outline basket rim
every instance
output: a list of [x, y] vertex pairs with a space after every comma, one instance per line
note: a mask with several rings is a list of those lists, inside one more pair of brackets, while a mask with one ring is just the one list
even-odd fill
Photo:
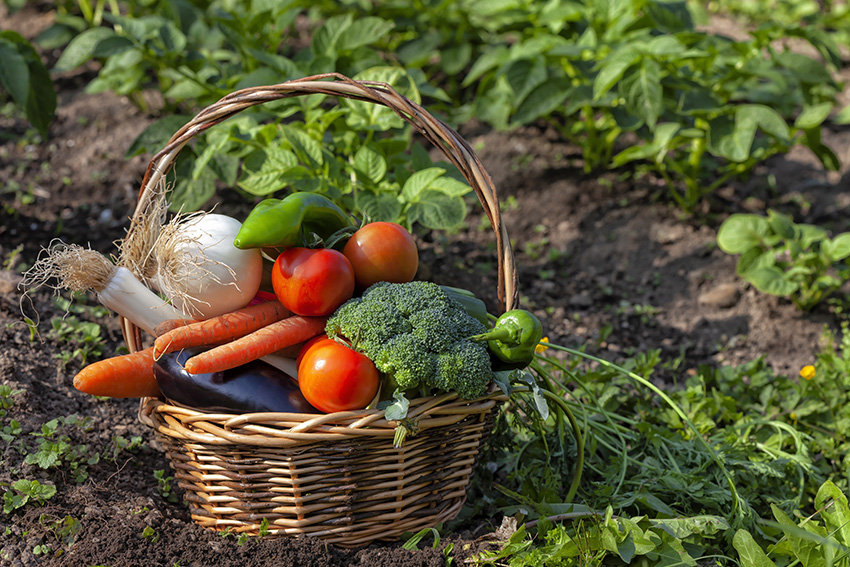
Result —
[[[392, 438], [401, 421], [387, 420], [383, 409], [368, 409], [317, 414], [273, 412], [235, 413], [210, 413], [155, 398], [144, 398], [139, 408], [139, 420], [164, 435], [201, 443], [217, 445], [249, 445], [269, 447], [279, 447], [308, 444], [315, 442], [371, 437]], [[411, 399], [408, 414], [403, 423], [417, 432], [457, 423], [470, 416], [487, 414], [498, 404], [510, 399], [493, 383], [486, 394], [472, 400], [462, 400], [453, 392]]]

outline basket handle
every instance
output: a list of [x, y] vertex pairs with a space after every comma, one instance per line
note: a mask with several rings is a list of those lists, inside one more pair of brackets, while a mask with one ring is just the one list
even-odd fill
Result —
[[[327, 73], [289, 81], [275, 85], [246, 88], [229, 94], [201, 111], [174, 134], [164, 148], [154, 155], [145, 172], [131, 224], [131, 229], [143, 212], [182, 148], [195, 136], [247, 108], [264, 103], [291, 97], [314, 94], [324, 94], [373, 103], [388, 107], [430, 141], [461, 172], [477, 195], [495, 233], [498, 253], [498, 294], [499, 306], [503, 311], [513, 309], [518, 303], [518, 281], [515, 262], [509, 238], [502, 220], [496, 189], [490, 176], [469, 144], [453, 129], [427, 112], [424, 108], [401, 95], [385, 83], [354, 80], [337, 73]], [[131, 323], [122, 317], [121, 322], [124, 339], [132, 353], [141, 347], [141, 332]]]

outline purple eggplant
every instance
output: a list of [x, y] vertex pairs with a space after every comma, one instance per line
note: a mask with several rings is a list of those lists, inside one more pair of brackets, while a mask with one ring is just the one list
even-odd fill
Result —
[[162, 356], [154, 365], [154, 373], [161, 392], [168, 399], [183, 405], [206, 412], [244, 413], [263, 412], [320, 413], [308, 403], [301, 393], [296, 380], [268, 363], [258, 360], [233, 369], [217, 372], [193, 375], [184, 370], [185, 361], [202, 350], [199, 349], [186, 349]]

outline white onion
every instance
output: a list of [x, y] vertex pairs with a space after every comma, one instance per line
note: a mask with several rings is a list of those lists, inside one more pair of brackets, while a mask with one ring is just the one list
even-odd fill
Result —
[[180, 218], [164, 227], [162, 235], [155, 246], [156, 274], [151, 280], [154, 286], [169, 298], [174, 306], [187, 316], [204, 319], [220, 315], [247, 306], [257, 293], [261, 283], [263, 267], [261, 251], [257, 249], [242, 250], [235, 247], [233, 241], [241, 227], [240, 221], [226, 215], [207, 213], [199, 213]]

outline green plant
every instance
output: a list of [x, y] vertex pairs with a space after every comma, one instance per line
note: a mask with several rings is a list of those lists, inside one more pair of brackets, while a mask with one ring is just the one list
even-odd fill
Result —
[[82, 522], [78, 519], [68, 515], [63, 518], [56, 518], [49, 515], [45, 514], [39, 517], [39, 523], [49, 532], [53, 535], [59, 544], [65, 547], [71, 547], [74, 543], [83, 526]]
[[[765, 159], [799, 144], [809, 147], [827, 167], [837, 168], [837, 156], [821, 142], [820, 127], [835, 105], [840, 87], [830, 73], [840, 67], [836, 39], [820, 27], [789, 19], [751, 29], [749, 39], [739, 40], [700, 31], [686, 3], [633, 0], [618, 2], [444, 2], [423, 0], [418, 3], [415, 17], [405, 12], [400, 3], [319, 3], [324, 14], [357, 14], [393, 18], [397, 25], [378, 45], [387, 51], [404, 50], [402, 61], [409, 67], [426, 69], [428, 78], [461, 74], [461, 83], [448, 79], [441, 83], [452, 102], [463, 104], [461, 111], [445, 110], [459, 123], [474, 117], [504, 130], [544, 120], [581, 149], [586, 170], [631, 166], [638, 175], [650, 170], [663, 179], [675, 201], [688, 211], [734, 176], [743, 175]], [[825, 62], [781, 47], [788, 39], [809, 43]]]
[[100, 460], [100, 453], [93, 451], [87, 444], [75, 444], [69, 434], [73, 426], [83, 431], [91, 430], [92, 418], [88, 417], [82, 418], [75, 414], [67, 416], [54, 419], [42, 424], [40, 431], [30, 433], [34, 436], [40, 438], [38, 449], [26, 455], [25, 462], [31, 465], [36, 465], [42, 469], [51, 469], [65, 466], [72, 473], [74, 480], [78, 483], [84, 482], [88, 477], [88, 467], [97, 464]]
[[850, 266], [845, 261], [850, 255], [850, 233], [842, 233], [830, 239], [825, 229], [812, 225], [794, 223], [790, 217], [771, 209], [766, 217], [752, 214], [733, 214], [725, 220], [718, 231], [717, 244], [724, 252], [740, 255], [736, 269], [738, 274], [762, 292], [780, 296], [790, 296], [795, 305], [804, 310], [809, 310], [834, 293], [850, 278]]
[[48, 126], [52, 122], [56, 107], [56, 93], [48, 71], [32, 44], [16, 32], [10, 30], [0, 31], [0, 59], [4, 62], [0, 69], [0, 86], [7, 92], [18, 107], [23, 110], [29, 122], [46, 138]]
[[167, 476], [164, 470], [160, 469], [154, 471], [154, 477], [157, 481], [158, 486], [158, 490], [161, 496], [168, 501], [173, 503], [178, 501], [178, 496], [174, 491], [172, 486], [173, 476]]
[[10, 488], [5, 491], [3, 497], [4, 504], [3, 509], [4, 513], [8, 514], [17, 509], [21, 508], [31, 502], [37, 503], [39, 505], [44, 505], [46, 501], [55, 495], [56, 491], [56, 487], [51, 484], [43, 484], [36, 480], [20, 479], [12, 483]]
[[142, 532], [141, 536], [149, 541], [149, 542], [154, 544], [158, 542], [160, 538], [160, 534], [151, 526], [146, 526]]
[[64, 345], [68, 345], [69, 350], [65, 350], [53, 356], [60, 360], [63, 368], [74, 360], [79, 360], [82, 365], [91, 357], [100, 357], [103, 353], [104, 340], [101, 336], [101, 325], [88, 321], [82, 321], [75, 316], [66, 317], [55, 317], [51, 319], [51, 328], [49, 336]]

